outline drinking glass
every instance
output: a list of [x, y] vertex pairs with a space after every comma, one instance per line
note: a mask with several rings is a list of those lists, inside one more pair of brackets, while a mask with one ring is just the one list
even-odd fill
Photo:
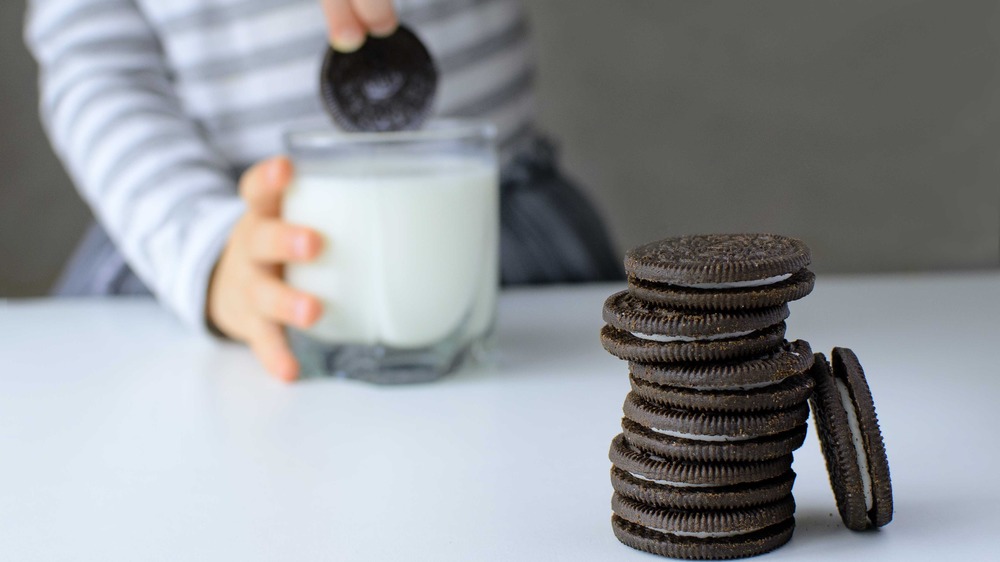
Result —
[[499, 277], [499, 176], [495, 144], [496, 130], [486, 122], [439, 120], [415, 131], [352, 133], [329, 130], [290, 131], [284, 138], [296, 171], [284, 197], [281, 215], [286, 222], [313, 228], [325, 239], [322, 254], [313, 262], [285, 266], [285, 278], [292, 286], [321, 298], [324, 309], [321, 317], [311, 329], [289, 329], [289, 340], [305, 375], [334, 375], [382, 383], [404, 383], [430, 380], [454, 370], [473, 348], [483, 343], [493, 328]]

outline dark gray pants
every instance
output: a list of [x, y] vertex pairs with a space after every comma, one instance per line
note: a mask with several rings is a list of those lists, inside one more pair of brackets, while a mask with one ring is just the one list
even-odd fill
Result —
[[[612, 245], [600, 216], [581, 191], [559, 173], [552, 144], [542, 139], [536, 139], [506, 166], [501, 175], [501, 275], [503, 284], [512, 285], [617, 280], [623, 277], [621, 258]], [[74, 253], [53, 290], [55, 295], [149, 294], [148, 290], [128, 266], [102, 228], [94, 223]]]

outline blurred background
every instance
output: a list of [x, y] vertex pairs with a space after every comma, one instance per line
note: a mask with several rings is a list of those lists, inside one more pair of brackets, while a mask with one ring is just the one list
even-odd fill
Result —
[[[829, 0], [684, 1], [662, 0], [527, 0], [539, 58], [540, 126], [558, 140], [565, 168], [601, 206], [621, 249], [668, 235], [705, 232], [770, 231], [801, 237], [812, 247], [816, 272], [909, 271], [1000, 267], [1000, 1]], [[0, 2], [0, 160], [5, 168], [0, 183], [0, 297], [44, 295], [89, 221], [89, 214], [51, 151], [38, 122], [35, 67], [22, 42], [23, 2]]]

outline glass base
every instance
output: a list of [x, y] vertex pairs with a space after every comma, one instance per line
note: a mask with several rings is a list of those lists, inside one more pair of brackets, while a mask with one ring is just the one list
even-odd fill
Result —
[[318, 340], [307, 334], [290, 328], [287, 335], [293, 352], [300, 363], [300, 376], [304, 378], [333, 377], [361, 380], [376, 384], [407, 384], [427, 382], [438, 379], [455, 370], [485, 345], [478, 340], [472, 342], [451, 338], [432, 346], [413, 349], [402, 349], [379, 345], [332, 344]]

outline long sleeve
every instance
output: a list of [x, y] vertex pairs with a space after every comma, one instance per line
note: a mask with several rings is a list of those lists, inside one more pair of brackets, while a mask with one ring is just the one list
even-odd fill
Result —
[[159, 41], [138, 7], [130, 0], [28, 0], [25, 40], [40, 65], [40, 109], [45, 130], [76, 186], [134, 271], [160, 299], [189, 325], [205, 330], [205, 299], [211, 271], [233, 225], [243, 210], [228, 163], [213, 149], [177, 97]]

